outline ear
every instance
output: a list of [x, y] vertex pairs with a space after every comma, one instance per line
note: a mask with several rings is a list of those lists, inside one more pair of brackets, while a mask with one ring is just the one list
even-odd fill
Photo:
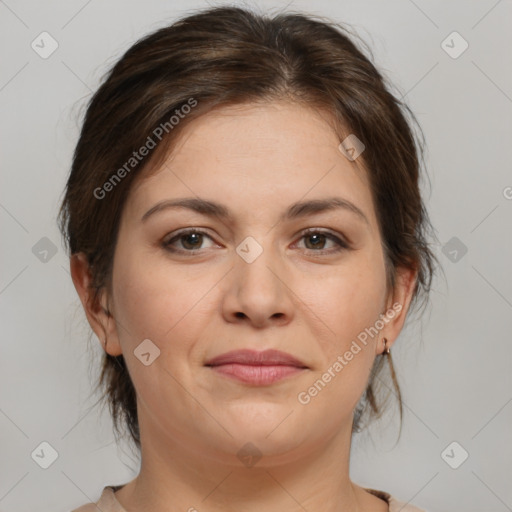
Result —
[[[388, 320], [380, 334], [387, 339], [386, 347], [390, 348], [398, 337], [403, 327], [412, 298], [417, 278], [417, 269], [410, 269], [403, 267], [398, 267], [396, 274], [396, 283], [394, 292], [390, 293], [387, 302], [386, 309], [383, 313]], [[376, 353], [381, 354], [384, 349], [384, 343], [376, 343]]]
[[70, 258], [70, 270], [72, 279], [76, 290], [79, 296], [90, 326], [100, 340], [105, 351], [112, 356], [116, 356], [122, 354], [122, 350], [118, 337], [115, 320], [110, 311], [108, 305], [108, 297], [106, 289], [102, 289], [101, 294], [94, 301], [94, 288], [91, 287], [92, 280], [89, 267], [85, 253], [75, 253]]

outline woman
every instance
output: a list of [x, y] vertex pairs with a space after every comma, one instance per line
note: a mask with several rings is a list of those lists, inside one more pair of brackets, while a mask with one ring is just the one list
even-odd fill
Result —
[[[362, 430], [364, 417], [377, 418], [384, 409], [375, 387], [383, 369], [389, 367], [401, 411], [401, 400], [389, 352], [414, 304], [429, 293], [435, 260], [424, 235], [430, 223], [419, 191], [420, 147], [404, 115], [405, 107], [388, 90], [381, 75], [340, 26], [302, 14], [283, 14], [270, 19], [239, 8], [217, 7], [193, 14], [140, 40], [119, 60], [89, 103], [60, 213], [60, 224], [69, 248], [72, 278], [90, 324], [106, 353], [100, 381], [105, 387], [116, 429], [122, 417], [141, 456], [140, 474], [125, 486], [106, 486], [96, 506], [103, 511], [261, 511], [420, 511], [383, 491], [361, 487], [350, 480], [349, 459], [352, 433]], [[76, 510], [82, 512], [97, 510], [92, 502]]]

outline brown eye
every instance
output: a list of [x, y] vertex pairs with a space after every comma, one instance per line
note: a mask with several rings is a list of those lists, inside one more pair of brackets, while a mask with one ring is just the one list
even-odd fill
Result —
[[[349, 244], [342, 240], [330, 232], [326, 232], [315, 229], [311, 229], [303, 233], [301, 239], [305, 239], [305, 247], [307, 250], [321, 254], [338, 252], [345, 249], [349, 249]], [[329, 248], [325, 249], [325, 245], [329, 240], [335, 244], [335, 247], [330, 249]]]
[[305, 244], [308, 249], [323, 249], [326, 242], [327, 237], [323, 234], [319, 233], [312, 233], [314, 234], [309, 234], [304, 237], [306, 241], [311, 241], [311, 247], [308, 247], [308, 243]]
[[199, 233], [193, 233], [182, 235], [180, 236], [180, 240], [182, 240], [182, 245], [187, 249], [196, 249], [200, 248], [200, 247], [202, 240], [203, 235]]
[[[212, 240], [208, 234], [202, 231], [195, 229], [189, 229], [189, 230], [180, 232], [168, 240], [163, 242], [163, 245], [165, 249], [171, 252], [191, 252], [198, 251], [204, 248], [202, 246], [205, 237]], [[174, 247], [177, 242], [180, 242], [181, 247]]]

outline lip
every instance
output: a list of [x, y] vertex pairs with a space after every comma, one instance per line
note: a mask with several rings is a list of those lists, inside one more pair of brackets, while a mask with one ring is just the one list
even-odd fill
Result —
[[277, 350], [270, 349], [261, 352], [250, 350], [236, 350], [222, 354], [209, 360], [205, 365], [216, 372], [228, 377], [236, 379], [245, 383], [260, 386], [273, 384], [274, 383], [301, 373], [308, 368], [304, 363], [291, 355]]
[[301, 368], [308, 368], [303, 362], [289, 354], [278, 350], [270, 349], [263, 351], [257, 351], [245, 349], [241, 350], [236, 350], [225, 353], [208, 360], [204, 366], [216, 366], [228, 364], [234, 364], [260, 366], [272, 366], [283, 365]]

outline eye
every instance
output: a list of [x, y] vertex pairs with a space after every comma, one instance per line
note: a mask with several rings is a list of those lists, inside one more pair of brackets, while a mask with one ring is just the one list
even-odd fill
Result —
[[[303, 232], [300, 240], [305, 239], [306, 250], [313, 252], [320, 255], [336, 253], [341, 251], [350, 249], [349, 244], [337, 236], [330, 232], [316, 228], [312, 228]], [[179, 232], [169, 239], [162, 242], [163, 247], [169, 252], [178, 253], [186, 253], [193, 254], [206, 247], [202, 247], [205, 237], [213, 241], [213, 239], [205, 232], [201, 230], [193, 228], [189, 228]], [[325, 245], [327, 241], [334, 243], [334, 248], [329, 249], [325, 249]], [[180, 243], [181, 247], [176, 247], [176, 243]]]
[[[324, 254], [335, 253], [350, 248], [349, 244], [332, 233], [315, 228], [312, 228], [302, 233], [301, 239], [305, 240], [306, 249], [319, 254]], [[326, 240], [334, 243], [335, 245], [334, 249], [326, 250], [324, 248]]]
[[[201, 247], [204, 237], [212, 239], [206, 232], [196, 229], [188, 229], [177, 233], [177, 234], [168, 240], [164, 240], [163, 245], [165, 249], [171, 252], [187, 252], [192, 253], [205, 247]], [[176, 243], [180, 241], [182, 248], [176, 248], [172, 246]]]

